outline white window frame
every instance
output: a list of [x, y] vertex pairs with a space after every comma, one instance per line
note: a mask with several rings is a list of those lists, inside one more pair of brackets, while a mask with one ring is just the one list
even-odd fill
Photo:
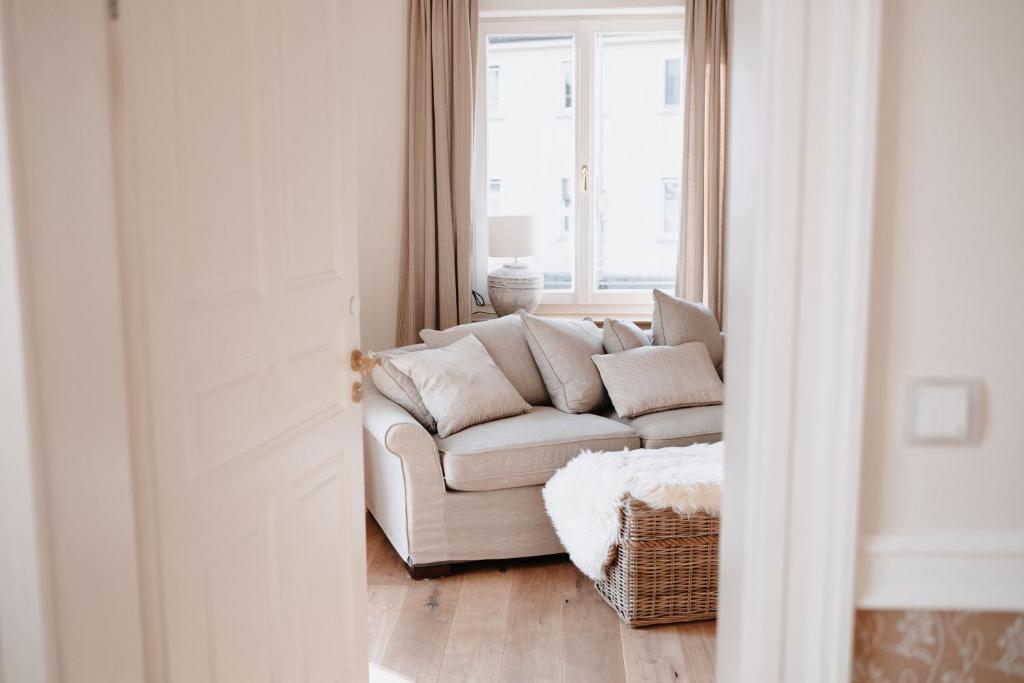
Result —
[[682, 8], [665, 8], [665, 12], [651, 13], [595, 15], [591, 13], [524, 17], [519, 14], [497, 13], [481, 15], [478, 43], [478, 71], [473, 189], [474, 247], [473, 288], [486, 297], [487, 293], [487, 93], [487, 36], [539, 33], [569, 35], [575, 40], [576, 54], [573, 87], [575, 126], [574, 203], [572, 208], [575, 245], [573, 265], [574, 290], [570, 292], [545, 291], [538, 313], [548, 315], [571, 314], [646, 316], [651, 312], [651, 294], [647, 291], [594, 291], [593, 220], [596, 207], [595, 179], [591, 173], [589, 192], [584, 194], [580, 169], [594, 167], [593, 152], [595, 148], [593, 122], [596, 89], [589, 85], [593, 83], [596, 34], [609, 32], [683, 31]]

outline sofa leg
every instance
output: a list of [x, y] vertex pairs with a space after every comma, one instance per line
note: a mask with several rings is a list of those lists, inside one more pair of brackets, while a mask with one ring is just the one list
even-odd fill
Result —
[[421, 565], [417, 566], [404, 563], [410, 577], [415, 580], [431, 579], [444, 577], [450, 575], [452, 571], [452, 565], [448, 564], [432, 565]]

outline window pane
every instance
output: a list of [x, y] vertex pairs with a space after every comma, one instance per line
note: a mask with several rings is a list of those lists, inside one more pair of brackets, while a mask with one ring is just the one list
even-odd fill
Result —
[[663, 209], [662, 230], [665, 236], [671, 239], [678, 235], [681, 222], [682, 207], [681, 202], [681, 184], [679, 178], [662, 178], [663, 196]]
[[498, 110], [500, 106], [500, 71], [498, 66], [493, 66], [488, 68], [487, 74], [488, 74], [487, 86], [488, 90], [488, 106], [489, 110], [494, 111]]
[[665, 60], [665, 84], [664, 88], [665, 96], [664, 103], [666, 108], [678, 108], [681, 101], [681, 59], [677, 58], [671, 58]]
[[573, 63], [570, 61], [562, 61], [563, 87], [563, 107], [566, 109], [571, 109], [573, 105]]
[[681, 206], [682, 122], [679, 112], [666, 110], [668, 65], [675, 60], [677, 74], [682, 56], [682, 34], [676, 32], [599, 34], [595, 39], [595, 167], [594, 286], [596, 290], [674, 289]]
[[[575, 148], [573, 75], [575, 71], [574, 38], [568, 35], [491, 35], [487, 37], [488, 109], [487, 136], [487, 178], [500, 180], [498, 189], [491, 182], [488, 194], [488, 215], [534, 215], [542, 232], [540, 253], [526, 260], [544, 273], [546, 289], [573, 289], [574, 239], [574, 184]], [[503, 259], [488, 259], [488, 271], [500, 267]], [[500, 99], [490, 89], [500, 87]], [[500, 86], [496, 76], [500, 72]]]

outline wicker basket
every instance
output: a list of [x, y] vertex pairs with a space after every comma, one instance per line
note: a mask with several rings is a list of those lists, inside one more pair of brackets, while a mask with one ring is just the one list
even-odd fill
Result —
[[594, 583], [598, 592], [629, 626], [640, 626], [676, 622], [715, 619], [717, 610], [719, 519], [703, 513], [681, 516], [669, 509], [654, 509], [628, 496], [621, 507], [618, 546], [606, 571], [605, 579]]

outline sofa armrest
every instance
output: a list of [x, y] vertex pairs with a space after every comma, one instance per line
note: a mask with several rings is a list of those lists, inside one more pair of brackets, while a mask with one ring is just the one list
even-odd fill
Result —
[[440, 474], [439, 454], [435, 443], [430, 433], [407, 411], [377, 391], [366, 391], [363, 403], [363, 428], [369, 436], [375, 439], [389, 451], [400, 458], [425, 459], [436, 465], [437, 474]]
[[368, 507], [398, 551], [409, 564], [425, 564], [443, 558], [447, 552], [447, 537], [445, 531], [445, 487], [440, 457], [434, 438], [422, 425], [405, 410], [372, 388], [364, 393], [363, 406], [364, 444], [366, 452], [366, 491]]

